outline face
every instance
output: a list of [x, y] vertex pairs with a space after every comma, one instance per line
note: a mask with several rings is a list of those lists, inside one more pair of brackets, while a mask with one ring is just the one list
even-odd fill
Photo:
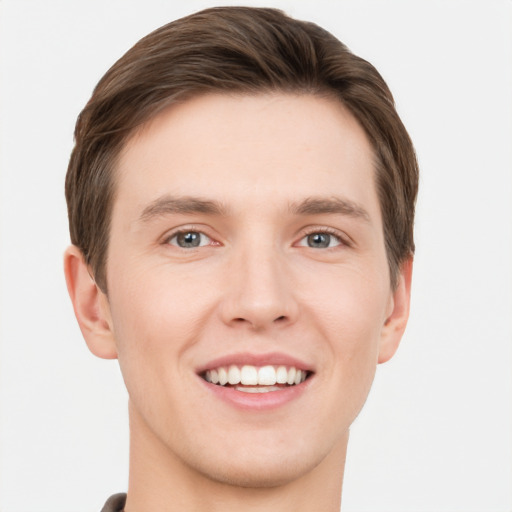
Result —
[[170, 460], [178, 460], [197, 473], [218, 481], [250, 485], [267, 485], [288, 481], [307, 473], [346, 446], [348, 429], [366, 399], [379, 357], [395, 348], [400, 336], [391, 327], [397, 296], [391, 289], [370, 143], [354, 118], [340, 103], [327, 98], [275, 94], [251, 96], [207, 95], [173, 106], [148, 123], [127, 144], [119, 160], [107, 266], [108, 299], [103, 307], [129, 394], [132, 432]]

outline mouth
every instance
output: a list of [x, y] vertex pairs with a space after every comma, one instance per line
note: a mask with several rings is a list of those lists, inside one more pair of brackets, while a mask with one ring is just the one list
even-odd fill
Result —
[[221, 366], [205, 370], [200, 375], [205, 381], [214, 385], [233, 389], [247, 393], [264, 393], [280, 391], [292, 387], [299, 385], [311, 377], [312, 372], [295, 366], [275, 365], [254, 366], [246, 364], [241, 366], [232, 364], [228, 366]]

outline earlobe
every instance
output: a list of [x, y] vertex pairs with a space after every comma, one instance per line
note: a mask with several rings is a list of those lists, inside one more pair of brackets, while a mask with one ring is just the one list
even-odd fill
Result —
[[108, 300], [105, 294], [99, 289], [92, 276], [80, 250], [75, 246], [70, 246], [64, 253], [64, 269], [67, 286], [77, 320], [85, 340], [92, 353], [101, 358], [110, 359], [117, 358], [117, 350], [112, 325]]
[[397, 286], [393, 293], [390, 313], [386, 319], [381, 334], [381, 338], [378, 361], [379, 364], [386, 362], [395, 354], [406, 327], [409, 315], [410, 297], [413, 261], [412, 256], [402, 264]]

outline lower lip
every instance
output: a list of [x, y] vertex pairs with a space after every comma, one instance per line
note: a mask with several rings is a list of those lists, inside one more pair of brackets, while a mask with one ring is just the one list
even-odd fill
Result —
[[310, 377], [298, 385], [288, 386], [276, 391], [271, 391], [260, 393], [250, 393], [239, 391], [234, 388], [212, 384], [199, 377], [207, 389], [210, 393], [231, 405], [240, 409], [256, 411], [260, 411], [273, 409], [281, 407], [299, 398], [309, 387], [312, 376], [308, 376]]

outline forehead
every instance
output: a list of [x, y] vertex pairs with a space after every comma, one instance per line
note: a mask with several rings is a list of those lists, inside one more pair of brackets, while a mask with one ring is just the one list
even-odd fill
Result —
[[364, 131], [348, 109], [339, 100], [311, 95], [276, 94], [249, 96], [218, 94], [203, 95], [169, 107], [147, 123], [132, 136], [121, 153], [117, 170], [117, 195], [128, 204], [141, 207], [162, 194], [203, 196], [242, 206], [252, 202], [294, 202], [309, 196], [349, 192], [359, 201], [374, 202], [374, 166], [373, 151]]

